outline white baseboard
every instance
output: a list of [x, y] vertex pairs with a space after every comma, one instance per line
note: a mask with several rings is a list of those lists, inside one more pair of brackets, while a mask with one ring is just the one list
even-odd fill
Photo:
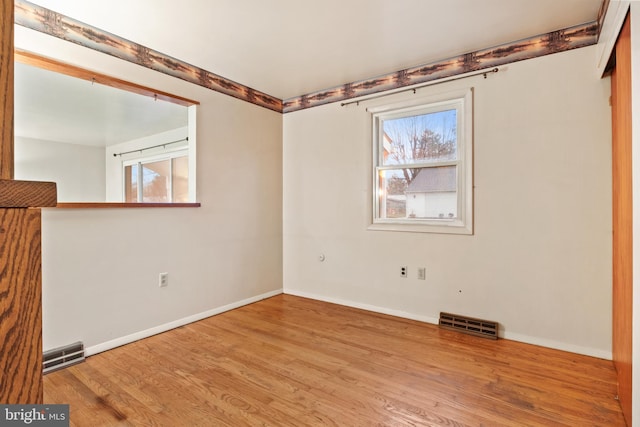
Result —
[[559, 350], [593, 357], [608, 360], [612, 360], [613, 358], [612, 352], [588, 347], [579, 346], [567, 343], [559, 342], [538, 337], [533, 337], [525, 335], [504, 331], [502, 338], [525, 343]]
[[161, 325], [112, 340], [86, 348], [84, 353], [87, 357], [93, 355], [155, 335], [161, 333], [225, 312], [240, 307], [271, 297], [282, 294], [282, 289], [266, 293], [219, 307], [180, 319]]
[[[283, 293], [360, 309], [438, 325], [438, 319], [433, 317], [361, 303], [349, 300], [329, 297], [322, 295], [287, 289], [286, 291], [280, 290], [273, 291], [219, 307], [174, 321], [86, 348], [84, 353], [87, 357], [164, 332], [237, 308]], [[612, 352], [608, 351], [559, 342], [536, 337], [503, 331], [502, 338], [511, 340], [598, 358], [612, 361]]]
[[327, 297], [327, 296], [287, 289], [284, 292], [285, 294], [307, 298], [341, 305], [374, 312], [423, 322], [437, 325], [440, 319], [403, 311], [390, 309], [378, 306], [370, 305], [342, 299]]
[[[289, 289], [282, 291], [287, 294], [336, 304], [399, 317], [438, 325], [440, 319], [431, 317], [372, 305], [364, 304], [357, 302]], [[559, 350], [598, 358], [608, 360], [612, 360], [612, 352], [603, 350], [569, 344], [526, 335], [502, 331], [501, 338]]]

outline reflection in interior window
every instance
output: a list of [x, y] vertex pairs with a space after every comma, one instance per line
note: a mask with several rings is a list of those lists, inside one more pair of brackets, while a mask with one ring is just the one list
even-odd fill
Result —
[[171, 177], [172, 187], [172, 199], [175, 203], [188, 202], [189, 200], [189, 178], [188, 157], [186, 156], [177, 157], [172, 159], [172, 173]]
[[[15, 72], [15, 179], [57, 182], [58, 202], [195, 202], [195, 186], [196, 102], [88, 71], [49, 59], [41, 63], [47, 69], [32, 65], [35, 55], [24, 55], [25, 64], [20, 62], [21, 55], [16, 55]], [[150, 158], [178, 151], [185, 150], [181, 160], [176, 155]]]
[[184, 203], [189, 201], [189, 183], [188, 156], [186, 152], [181, 151], [170, 154], [167, 158], [153, 159], [142, 159], [130, 164], [125, 163], [123, 172], [124, 176], [124, 198], [126, 202], [161, 203]]

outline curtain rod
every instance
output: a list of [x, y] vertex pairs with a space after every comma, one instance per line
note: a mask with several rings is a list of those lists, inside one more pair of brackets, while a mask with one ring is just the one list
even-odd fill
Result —
[[483, 75], [486, 80], [488, 73], [497, 73], [500, 69], [496, 67], [492, 69], [484, 71], [480, 71], [472, 74], [468, 74], [451, 78], [445, 79], [429, 82], [410, 88], [402, 90], [398, 90], [393, 92], [376, 95], [353, 101], [342, 103], [341, 104], [343, 107], [348, 105], [355, 104], [359, 105], [360, 102], [362, 102], [404, 92], [412, 91], [416, 94], [417, 89], [424, 88], [422, 87], [432, 86], [440, 84], [480, 75]]
[[155, 148], [164, 147], [167, 145], [173, 144], [189, 140], [187, 136], [186, 138], [166, 143], [153, 146], [149, 147], [147, 147], [136, 150], [126, 151], [128, 152], [114, 153], [113, 156], [115, 157], [124, 155], [132, 153], [138, 152], [142, 153], [143, 151], [148, 150]]

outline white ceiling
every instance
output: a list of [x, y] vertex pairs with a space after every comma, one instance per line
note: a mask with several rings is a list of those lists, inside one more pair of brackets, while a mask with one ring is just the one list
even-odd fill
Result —
[[497, 45], [595, 20], [603, 0], [278, 0], [120, 0], [98, 1], [76, 0], [32, 0], [32, 2], [144, 45], [276, 97], [284, 99], [476, 50]]
[[[34, 3], [167, 54], [278, 98], [285, 99], [414, 66], [596, 20], [602, 0], [224, 0], [119, 0], [99, 1], [77, 0], [30, 0]], [[16, 71], [16, 133], [43, 139], [59, 140], [55, 132], [66, 117], [75, 117], [74, 132], [79, 144], [91, 141], [96, 145], [107, 145], [122, 137], [127, 125], [112, 121], [119, 116], [111, 114], [98, 119], [85, 113], [93, 108], [85, 103], [86, 91], [71, 94], [74, 98], [63, 107], [52, 108], [45, 100], [54, 100], [63, 84], [59, 80], [38, 85], [42, 106], [33, 100], [21, 105], [20, 96], [35, 84], [25, 81], [20, 89], [20, 70]], [[147, 123], [160, 112], [138, 118], [133, 111], [153, 111], [138, 107], [112, 106], [112, 112], [120, 108], [128, 112], [129, 122]], [[131, 132], [143, 132], [134, 128]]]

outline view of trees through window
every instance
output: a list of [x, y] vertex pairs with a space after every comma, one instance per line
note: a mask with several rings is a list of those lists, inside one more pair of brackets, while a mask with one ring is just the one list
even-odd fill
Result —
[[170, 203], [177, 203], [188, 202], [188, 158], [185, 154], [170, 158], [131, 164], [124, 167], [125, 194], [125, 202]]
[[379, 144], [381, 165], [378, 169], [379, 179], [379, 194], [380, 218], [414, 218], [449, 219], [457, 217], [457, 178], [456, 161], [458, 156], [457, 149], [457, 113], [455, 109], [429, 113], [383, 119]]

